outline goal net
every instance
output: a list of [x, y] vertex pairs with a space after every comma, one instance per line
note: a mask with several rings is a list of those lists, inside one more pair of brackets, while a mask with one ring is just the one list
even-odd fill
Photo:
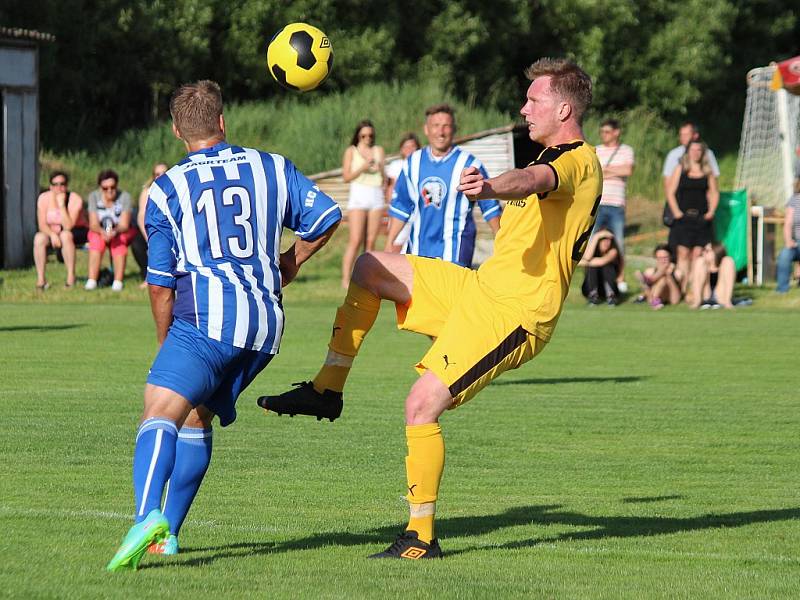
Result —
[[800, 142], [800, 96], [789, 95], [785, 90], [772, 91], [770, 85], [776, 66], [752, 69], [747, 76], [747, 98], [742, 127], [735, 182], [736, 188], [746, 188], [751, 204], [772, 208], [782, 208], [791, 194], [795, 172], [795, 150]]

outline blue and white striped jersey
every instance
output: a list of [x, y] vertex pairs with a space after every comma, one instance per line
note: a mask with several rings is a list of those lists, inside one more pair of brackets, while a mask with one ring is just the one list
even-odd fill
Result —
[[284, 323], [279, 265], [280, 242], [283, 226], [292, 229], [301, 239], [313, 241], [341, 219], [341, 212], [335, 202], [321, 191], [283, 156], [235, 146], [223, 142], [189, 155], [156, 180], [150, 188], [145, 220], [149, 248], [147, 283], [175, 289], [174, 317], [190, 322], [210, 338], [239, 347], [273, 354], [278, 351]]
[[[477, 158], [455, 145], [445, 157], [434, 157], [428, 146], [416, 151], [404, 161], [402, 171], [396, 183], [389, 211], [390, 216], [411, 224], [410, 236], [404, 249], [406, 253], [428, 257], [439, 258], [467, 267], [471, 266], [475, 243], [476, 231], [472, 214], [474, 205], [457, 189], [462, 169], [474, 165], [488, 178], [485, 168]], [[495, 200], [482, 200], [477, 202], [486, 221], [501, 215], [500, 204]]]

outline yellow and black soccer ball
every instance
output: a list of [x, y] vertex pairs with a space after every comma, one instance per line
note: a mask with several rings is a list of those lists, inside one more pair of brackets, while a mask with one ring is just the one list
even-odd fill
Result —
[[319, 29], [305, 23], [292, 23], [279, 30], [273, 37], [267, 48], [267, 65], [272, 76], [279, 84], [288, 89], [305, 92], [317, 87], [329, 76], [333, 63], [333, 52], [329, 37]]

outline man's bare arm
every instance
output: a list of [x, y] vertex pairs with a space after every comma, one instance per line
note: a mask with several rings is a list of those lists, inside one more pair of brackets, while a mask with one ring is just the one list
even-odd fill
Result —
[[282, 286], [288, 285], [296, 276], [299, 270], [300, 266], [327, 243], [337, 228], [339, 223], [337, 222], [328, 229], [319, 237], [312, 241], [306, 241], [298, 238], [293, 245], [280, 255], [280, 270], [282, 277]]
[[148, 285], [151, 308], [155, 324], [157, 340], [159, 345], [163, 344], [173, 319], [174, 292], [171, 288], [154, 285]]
[[394, 217], [390, 217], [389, 228], [384, 252], [400, 253], [401, 247], [393, 243], [394, 241], [402, 230], [405, 224], [404, 222]]
[[468, 167], [462, 171], [460, 182], [458, 190], [462, 192], [471, 200], [490, 199], [494, 198], [507, 200], [524, 198], [532, 194], [552, 191], [556, 186], [556, 176], [554, 170], [548, 165], [532, 165], [522, 169], [514, 169], [492, 178], [486, 179], [476, 167]]

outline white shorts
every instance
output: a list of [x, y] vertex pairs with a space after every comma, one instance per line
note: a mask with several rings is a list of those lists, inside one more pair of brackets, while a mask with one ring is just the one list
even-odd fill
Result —
[[354, 182], [350, 183], [349, 197], [347, 207], [348, 210], [363, 210], [370, 211], [383, 209], [385, 205], [383, 191], [381, 187], [368, 186]]

